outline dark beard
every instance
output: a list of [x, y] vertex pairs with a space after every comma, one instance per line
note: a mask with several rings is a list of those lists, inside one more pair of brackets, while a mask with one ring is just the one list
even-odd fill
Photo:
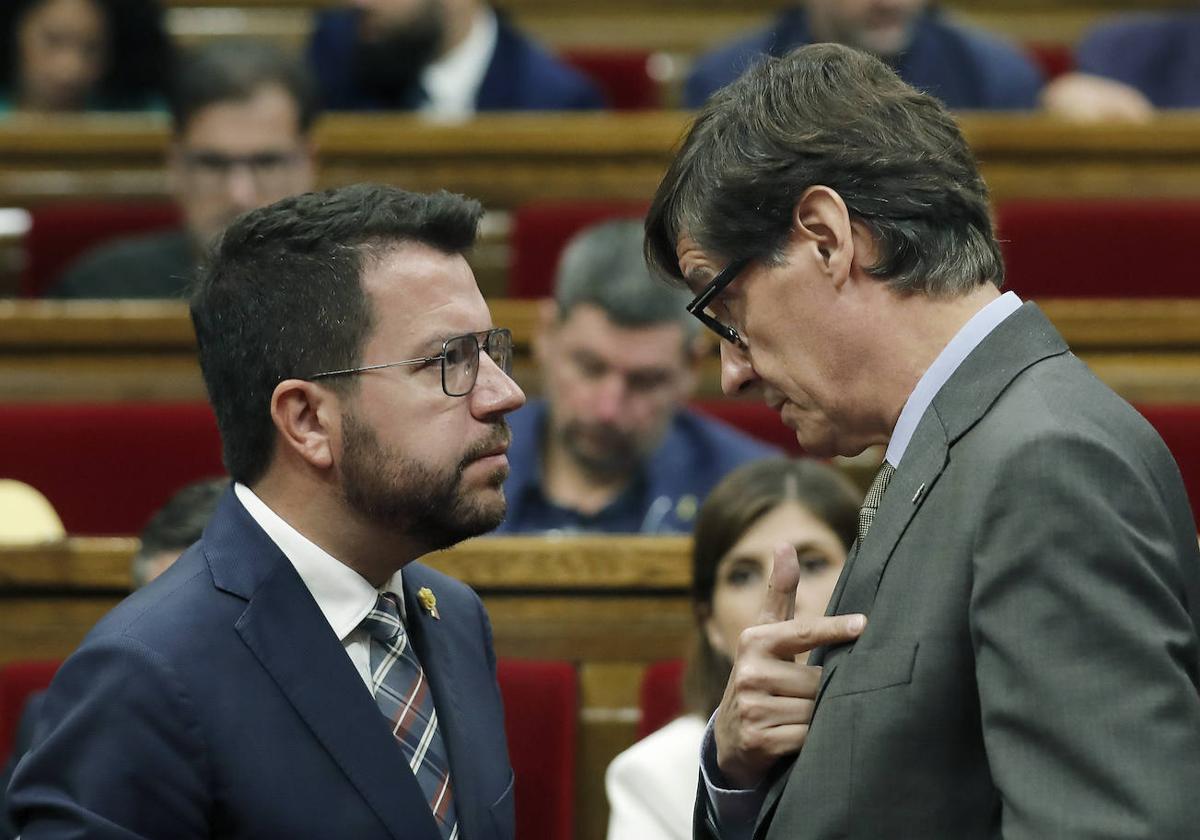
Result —
[[392, 26], [377, 38], [369, 39], [359, 36], [354, 55], [354, 75], [359, 87], [368, 95], [390, 105], [413, 108], [420, 103], [420, 74], [439, 54], [445, 38], [445, 20], [438, 0], [429, 0], [412, 20]]
[[[501, 492], [498, 504], [489, 505], [463, 495], [462, 480], [465, 469], [482, 454], [511, 439], [505, 421], [496, 422], [492, 435], [468, 451], [454, 469], [441, 471], [386, 450], [370, 427], [357, 421], [353, 414], [343, 417], [344, 453], [342, 468], [342, 490], [348, 506], [365, 519], [388, 530], [420, 542], [426, 552], [438, 550], [492, 530], [500, 524], [506, 512], [506, 504]], [[507, 477], [507, 469], [498, 469], [488, 476], [487, 484], [498, 489]]]

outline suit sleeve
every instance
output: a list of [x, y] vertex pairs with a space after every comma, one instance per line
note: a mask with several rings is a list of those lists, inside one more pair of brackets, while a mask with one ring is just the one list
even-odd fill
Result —
[[1003, 802], [1002, 835], [1009, 840], [1153, 837], [1161, 840], [1194, 837], [1200, 816], [1200, 699], [1197, 692], [1196, 625], [1184, 593], [1198, 559], [1169, 520], [1160, 491], [1137, 458], [1102, 442], [1064, 434], [1039, 438], [1005, 460], [994, 477], [975, 544], [970, 619], [986, 753]]
[[132, 840], [136, 838], [203, 838], [209, 835], [209, 767], [194, 711], [183, 687], [162, 658], [134, 639], [117, 636], [89, 642], [63, 665], [45, 697], [37, 743], [17, 768], [11, 792], [12, 815], [23, 839], [86, 837], [90, 840]]

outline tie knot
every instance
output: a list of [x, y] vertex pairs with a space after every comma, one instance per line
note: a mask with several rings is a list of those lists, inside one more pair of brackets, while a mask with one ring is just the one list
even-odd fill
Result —
[[392, 592], [380, 594], [375, 605], [363, 620], [361, 626], [368, 632], [371, 637], [384, 644], [390, 643], [403, 632], [403, 628], [397, 598]]

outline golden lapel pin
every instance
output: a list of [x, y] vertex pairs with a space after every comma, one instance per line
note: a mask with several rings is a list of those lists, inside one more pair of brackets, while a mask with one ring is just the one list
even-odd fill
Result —
[[437, 606], [437, 601], [436, 597], [431, 589], [427, 587], [422, 587], [417, 594], [418, 600], [424, 609], [435, 619], [440, 619], [440, 615]]

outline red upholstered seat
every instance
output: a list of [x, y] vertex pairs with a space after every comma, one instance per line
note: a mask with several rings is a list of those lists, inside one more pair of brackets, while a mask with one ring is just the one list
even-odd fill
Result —
[[0, 666], [0, 767], [7, 762], [21, 714], [29, 695], [47, 688], [59, 666], [60, 661], [16, 661]]
[[497, 675], [505, 710], [505, 729], [515, 781], [516, 837], [542, 840], [570, 840], [573, 836], [575, 767], [578, 709], [577, 677], [573, 665], [567, 662], [500, 659], [497, 666]]
[[73, 262], [89, 250], [111, 239], [175, 227], [181, 223], [181, 213], [174, 204], [166, 202], [139, 202], [94, 201], [47, 204], [30, 209], [31, 226], [24, 239], [26, 263], [21, 285], [21, 294], [26, 297], [40, 297]]
[[1200, 528], [1200, 405], [1155, 405], [1147, 404], [1138, 406], [1139, 411], [1151, 422], [1171, 451], [1180, 468], [1195, 520]]
[[762, 441], [779, 447], [789, 454], [798, 456], [803, 453], [794, 431], [783, 424], [778, 413], [761, 401], [725, 398], [696, 399], [690, 404], [693, 408], [718, 419]]
[[1072, 48], [1069, 44], [1058, 42], [1029, 42], [1024, 45], [1026, 50], [1042, 72], [1047, 82], [1073, 71], [1075, 62]]
[[662, 94], [658, 83], [650, 71], [651, 53], [644, 50], [622, 49], [573, 49], [562, 53], [563, 59], [593, 79], [601, 89], [609, 106], [617, 111], [650, 110], [662, 108]]
[[515, 298], [538, 298], [552, 295], [555, 274], [561, 251], [574, 235], [584, 228], [608, 219], [619, 218], [642, 218], [648, 206], [643, 202], [617, 201], [596, 201], [592, 202], [549, 202], [524, 205], [514, 212], [510, 241], [511, 254], [508, 288], [508, 296]]
[[1008, 280], [1006, 286], [1026, 298], [1082, 297], [1139, 298], [1190, 297], [1197, 296], [1194, 245], [1200, 226], [1200, 201], [1107, 200], [1103, 201], [1026, 200], [1006, 202], [998, 207], [998, 226], [1006, 263]]
[[683, 674], [685, 665], [683, 660], [665, 660], [650, 664], [645, 670], [640, 687], [639, 702], [641, 713], [637, 733], [640, 740], [662, 727], [681, 714], [683, 710], [682, 689]]
[[58, 513], [69, 534], [137, 534], [152, 514], [179, 488], [192, 481], [224, 474], [219, 437], [212, 411], [206, 403], [113, 403], [109, 404], [11, 404], [0, 411], [0, 477], [22, 480], [45, 494]]

